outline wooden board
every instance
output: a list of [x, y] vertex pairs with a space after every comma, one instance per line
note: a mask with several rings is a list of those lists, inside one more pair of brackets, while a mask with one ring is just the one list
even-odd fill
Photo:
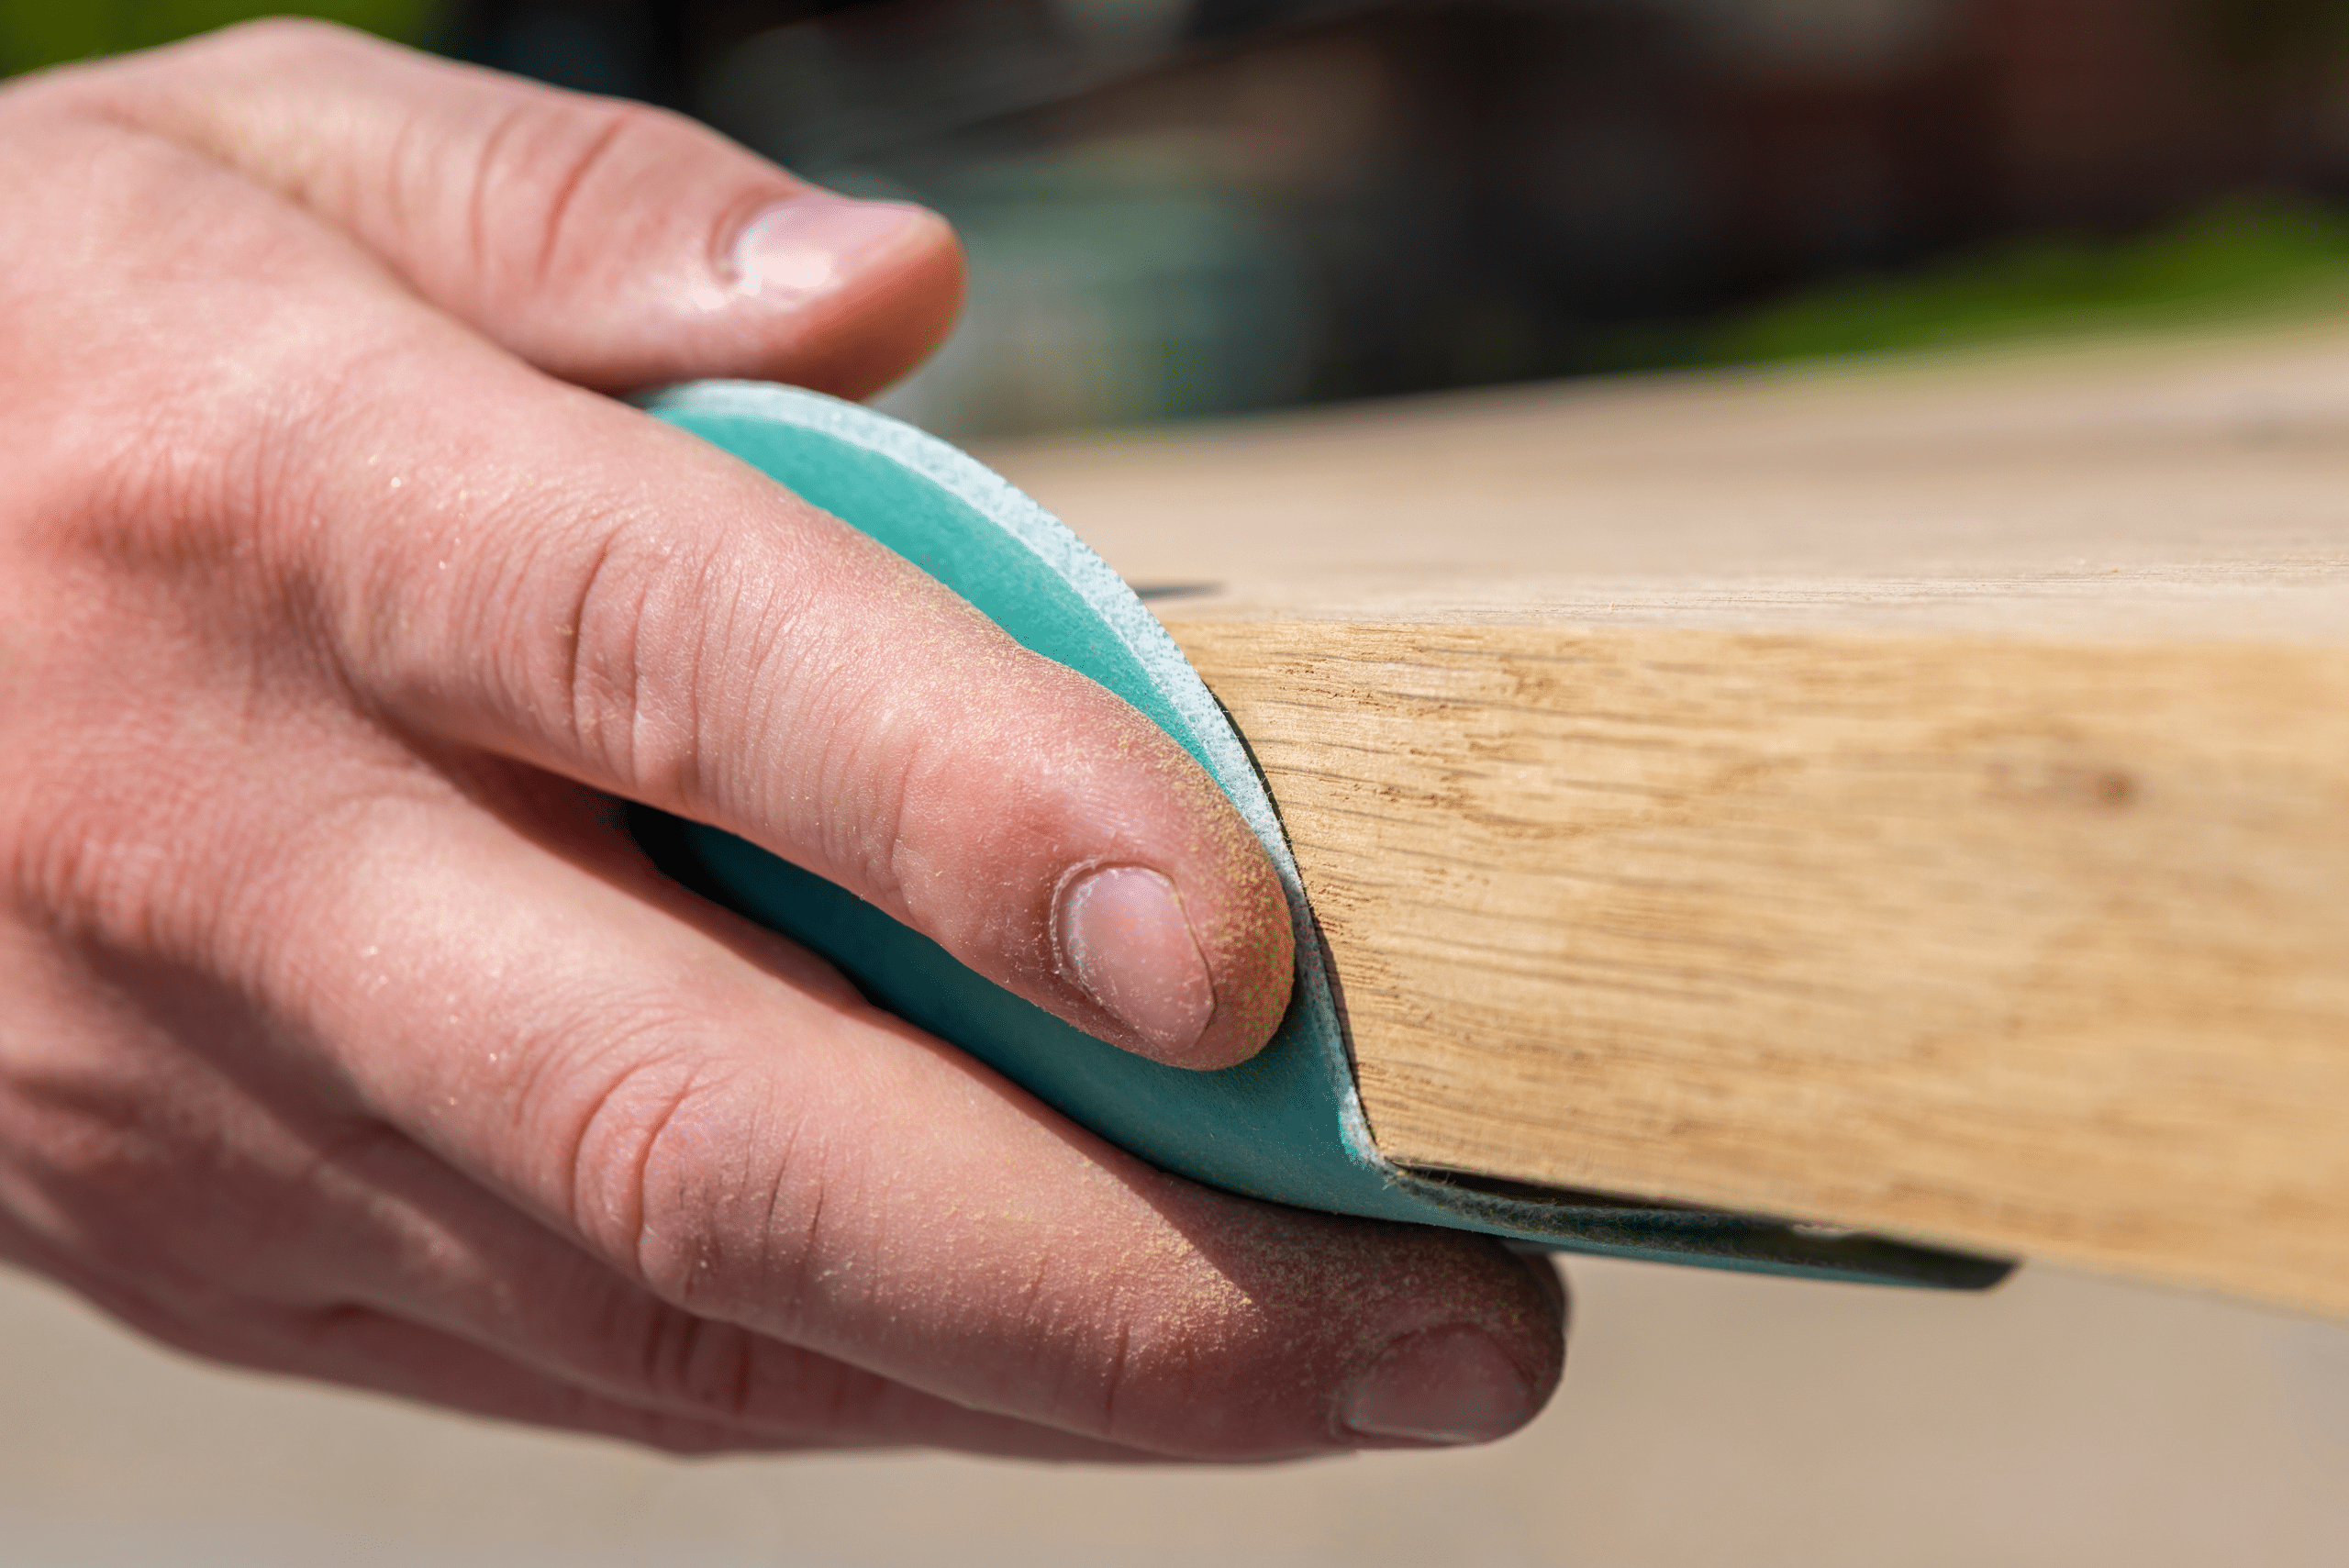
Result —
[[1334, 960], [1375, 1136], [1392, 1158], [1424, 1168], [1740, 1208], [2105, 1268], [2349, 1316], [2349, 330], [2327, 328], [1753, 376], [1527, 389], [1224, 427], [1043, 443], [985, 453], [1140, 584], [1249, 738], [1279, 801]]

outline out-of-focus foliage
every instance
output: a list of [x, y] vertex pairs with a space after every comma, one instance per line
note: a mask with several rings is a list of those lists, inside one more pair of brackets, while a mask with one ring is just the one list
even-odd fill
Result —
[[2233, 66], [2258, 70], [2324, 63], [2325, 53], [2349, 42], [2349, 0], [2182, 0], [2181, 7], [2195, 35]]
[[1743, 317], [1714, 336], [1696, 358], [1740, 361], [1939, 346], [2349, 309], [2349, 217], [2336, 210], [2274, 203], [2232, 204], [2135, 239], [2097, 241], [2033, 237], [1951, 259], [1900, 275], [1847, 283], [1806, 293]]
[[445, 8], [440, 0], [318, 0], [289, 6], [255, 5], [250, 0], [0, 0], [0, 73], [12, 73], [83, 58], [161, 44], [258, 16], [295, 14], [333, 20], [405, 42], [423, 43], [437, 35]]
[[[763, 154], [844, 191], [928, 202], [963, 228], [973, 262], [972, 304], [957, 338], [888, 406], [954, 439], [1177, 417], [1528, 378], [1943, 346], [2293, 313], [2349, 313], [2349, 0], [313, 0], [298, 9], [573, 89], [647, 99], [698, 116]], [[0, 72], [164, 41], [250, 15], [251, 0], [0, 0]]]

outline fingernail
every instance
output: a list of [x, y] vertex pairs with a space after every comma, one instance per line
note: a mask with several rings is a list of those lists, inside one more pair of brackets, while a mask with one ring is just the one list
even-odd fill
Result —
[[1215, 1000], [1209, 973], [1171, 881], [1157, 872], [1141, 867], [1114, 867], [1093, 872], [1063, 889], [1055, 919], [1063, 972], [1097, 1003], [1162, 1051], [1177, 1052], [1197, 1041], [1211, 1017]]
[[731, 256], [738, 291], [790, 301], [823, 294], [847, 282], [866, 266], [904, 242], [913, 230], [935, 220], [926, 208], [906, 203], [861, 201], [823, 194], [802, 196], [768, 208], [752, 217], [738, 234]]
[[1404, 1439], [1436, 1444], [1464, 1444], [1492, 1440], [1518, 1429], [1531, 1415], [1532, 1392], [1522, 1373], [1492, 1337], [1472, 1325], [1456, 1324], [1409, 1333], [1391, 1344], [1346, 1392], [1339, 1412], [1341, 1426], [1358, 1437]]

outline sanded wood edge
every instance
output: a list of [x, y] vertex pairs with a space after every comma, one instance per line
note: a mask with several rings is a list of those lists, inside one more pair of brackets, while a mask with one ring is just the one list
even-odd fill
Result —
[[1336, 964], [1367, 1108], [1383, 1151], [1405, 1164], [1748, 1210], [2079, 1264], [2349, 1316], [2349, 651], [2251, 644], [2076, 646], [1995, 639], [1751, 634], [1654, 628], [1184, 621], [1167, 606], [1170, 628], [1246, 734], [1274, 789]]

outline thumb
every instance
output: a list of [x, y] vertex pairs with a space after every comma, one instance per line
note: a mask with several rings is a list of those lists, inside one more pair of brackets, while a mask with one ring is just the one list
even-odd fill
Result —
[[279, 20], [242, 26], [59, 83], [108, 117], [191, 147], [297, 203], [348, 234], [420, 295], [523, 359], [567, 381], [611, 391], [712, 374], [784, 380], [852, 397], [876, 390], [917, 364], [951, 328], [963, 295], [962, 251], [942, 217], [908, 203], [852, 201], [806, 183], [689, 120], [640, 105], [586, 96], [430, 58], [328, 24]]

